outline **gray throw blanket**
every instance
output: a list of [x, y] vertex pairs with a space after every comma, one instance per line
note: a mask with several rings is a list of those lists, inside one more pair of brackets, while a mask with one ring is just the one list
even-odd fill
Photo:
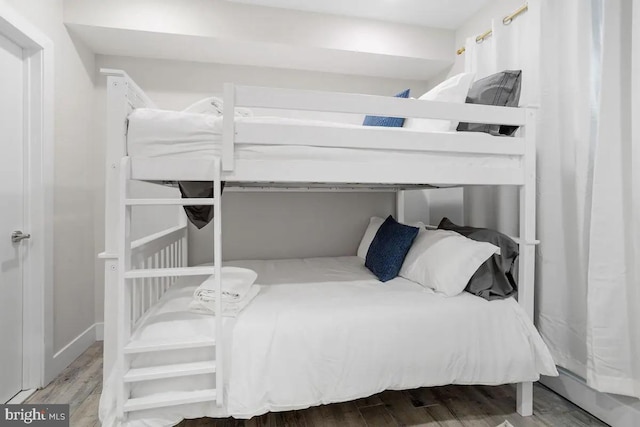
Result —
[[[206, 181], [180, 181], [178, 184], [182, 197], [183, 198], [213, 198], [213, 183]], [[194, 206], [184, 206], [185, 211], [190, 221], [199, 229], [205, 227], [213, 218], [213, 205], [196, 205]], [[226, 182], [222, 182], [222, 188], [223, 190]]]
[[509, 237], [495, 230], [456, 225], [445, 216], [437, 228], [454, 231], [473, 240], [492, 243], [500, 248], [500, 254], [495, 254], [479, 267], [466, 286], [465, 291], [487, 300], [502, 299], [513, 296], [517, 293], [517, 277], [514, 273], [515, 262], [518, 256], [518, 245]]

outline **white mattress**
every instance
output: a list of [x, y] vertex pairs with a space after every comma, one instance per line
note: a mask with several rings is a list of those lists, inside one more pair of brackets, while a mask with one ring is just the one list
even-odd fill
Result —
[[[270, 411], [283, 411], [365, 397], [387, 389], [407, 389], [448, 384], [498, 384], [537, 380], [540, 374], [557, 375], [553, 360], [532, 323], [513, 298], [490, 302], [466, 293], [450, 298], [437, 295], [408, 280], [397, 278], [383, 284], [368, 271], [359, 257], [340, 257], [269, 261], [240, 261], [227, 264], [255, 269], [262, 288], [260, 295], [235, 319], [225, 319], [225, 406], [221, 408], [211, 403], [168, 408], [131, 414], [128, 426], [171, 426], [184, 418], [229, 416], [247, 418]], [[186, 309], [193, 291], [202, 279], [191, 277], [181, 281], [165, 295], [153, 314], [145, 320], [135, 336], [140, 340], [176, 336], [210, 336], [214, 328], [213, 317], [189, 313]], [[138, 383], [131, 389], [134, 397], [158, 393], [169, 394], [178, 390], [194, 390], [213, 387], [214, 381], [211, 375]], [[214, 357], [212, 352], [188, 350], [139, 356], [133, 366], [204, 360]], [[100, 411], [104, 426], [112, 426], [115, 403], [114, 385], [112, 379], [105, 383]]]
[[[127, 139], [128, 155], [132, 157], [157, 158], [170, 157], [176, 159], [206, 158], [221, 157], [222, 135], [222, 117], [152, 109], [136, 109], [130, 114]], [[364, 162], [386, 161], [403, 162], [415, 162], [423, 165], [430, 161], [437, 160], [440, 166], [447, 166], [447, 162], [458, 167], [464, 167], [464, 161], [468, 159], [469, 165], [503, 168], [519, 167], [519, 159], [515, 156], [490, 156], [474, 154], [446, 154], [404, 151], [357, 149], [298, 145], [262, 145], [238, 144], [235, 148], [235, 155], [237, 160], [289, 160], [302, 161], [306, 160], [323, 161]], [[352, 128], [363, 128], [359, 125], [277, 117], [236, 117], [236, 121], [256, 123], [299, 124]], [[466, 137], [484, 140], [497, 137], [484, 133], [465, 133]], [[393, 128], [399, 132], [417, 132], [402, 128]]]

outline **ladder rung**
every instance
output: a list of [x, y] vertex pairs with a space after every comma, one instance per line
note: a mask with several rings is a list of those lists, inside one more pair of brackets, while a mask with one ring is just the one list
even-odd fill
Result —
[[214, 361], [206, 361], [202, 362], [185, 363], [130, 369], [123, 377], [125, 383], [144, 381], [167, 378], [181, 377], [193, 375], [210, 374], [215, 373], [216, 369], [216, 365]]
[[125, 279], [153, 278], [162, 277], [192, 276], [209, 275], [215, 274], [215, 267], [210, 266], [206, 267], [198, 266], [200, 267], [183, 267], [169, 268], [147, 269], [138, 269], [127, 271], [124, 275]]
[[215, 346], [215, 339], [206, 339], [197, 339], [174, 341], [133, 341], [124, 347], [124, 354], [133, 354], [162, 351], [186, 349], [210, 347]]
[[158, 408], [167, 406], [171, 406], [212, 401], [216, 400], [217, 394], [216, 389], [206, 389], [204, 390], [176, 392], [168, 396], [164, 394], [160, 396], [149, 396], [138, 398], [128, 399], [124, 405], [124, 411], [128, 412], [144, 410]]
[[138, 205], [180, 205], [184, 206], [197, 205], [215, 205], [215, 199], [211, 198], [131, 198], [125, 200], [125, 204], [129, 206]]

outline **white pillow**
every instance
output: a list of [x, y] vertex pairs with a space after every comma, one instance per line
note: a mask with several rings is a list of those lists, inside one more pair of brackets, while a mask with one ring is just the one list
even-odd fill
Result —
[[[448, 79], [421, 96], [419, 99], [424, 100], [446, 102], [463, 104], [465, 103], [468, 92], [474, 79], [475, 73], [462, 73]], [[431, 132], [443, 132], [452, 131], [457, 128], [458, 122], [454, 122], [445, 120], [414, 118], [406, 118], [403, 127], [416, 130]]]
[[216, 116], [222, 115], [223, 105], [222, 99], [215, 97], [208, 97], [196, 102], [183, 110], [185, 112], [201, 114], [212, 114]]
[[[368, 226], [362, 238], [359, 246], [357, 252], [357, 256], [365, 260], [370, 246], [378, 230], [385, 220], [385, 219], [378, 217], [372, 217]], [[417, 222], [410, 224], [404, 224], [422, 229], [426, 226], [421, 222]]]
[[[215, 116], [221, 116], [223, 113], [223, 100], [217, 97], [210, 97], [201, 100], [191, 105], [182, 111], [186, 112], [202, 114], [211, 114]], [[249, 108], [235, 107], [235, 117], [253, 117], [253, 112]]]
[[462, 292], [470, 279], [479, 267], [490, 257], [499, 251], [498, 247], [490, 243], [475, 241], [450, 230], [424, 230], [418, 234], [404, 261], [403, 265], [399, 273], [400, 276], [432, 289], [447, 296], [455, 296]]

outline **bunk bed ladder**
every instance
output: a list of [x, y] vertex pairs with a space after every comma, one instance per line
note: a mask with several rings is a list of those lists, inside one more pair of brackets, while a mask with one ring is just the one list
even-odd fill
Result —
[[[116, 372], [118, 420], [125, 422], [129, 412], [203, 402], [213, 402], [217, 405], [223, 405], [223, 376], [221, 338], [222, 333], [221, 278], [222, 249], [221, 240], [221, 190], [220, 159], [214, 159], [213, 198], [191, 199], [139, 199], [129, 198], [129, 183], [131, 179], [131, 165], [129, 157], [122, 158], [120, 173], [120, 224], [118, 232], [118, 310], [117, 339], [118, 355]], [[214, 262], [212, 267], [174, 267], [148, 268], [132, 269], [132, 251], [131, 228], [132, 207], [138, 205], [205, 205], [214, 206]], [[160, 280], [182, 276], [201, 276], [214, 275], [216, 294], [215, 339], [186, 339], [178, 337], [174, 340], [153, 342], [132, 340], [132, 331], [138, 316], [142, 317], [143, 313], [137, 313], [132, 301], [136, 296], [136, 286], [145, 280]], [[215, 375], [215, 387], [201, 390], [174, 393], [169, 397], [163, 395], [131, 398], [131, 385], [138, 382], [197, 375]], [[137, 368], [131, 368], [131, 359], [141, 353], [194, 349], [195, 348], [215, 348], [215, 360]], [[172, 284], [172, 279], [164, 282]]]

